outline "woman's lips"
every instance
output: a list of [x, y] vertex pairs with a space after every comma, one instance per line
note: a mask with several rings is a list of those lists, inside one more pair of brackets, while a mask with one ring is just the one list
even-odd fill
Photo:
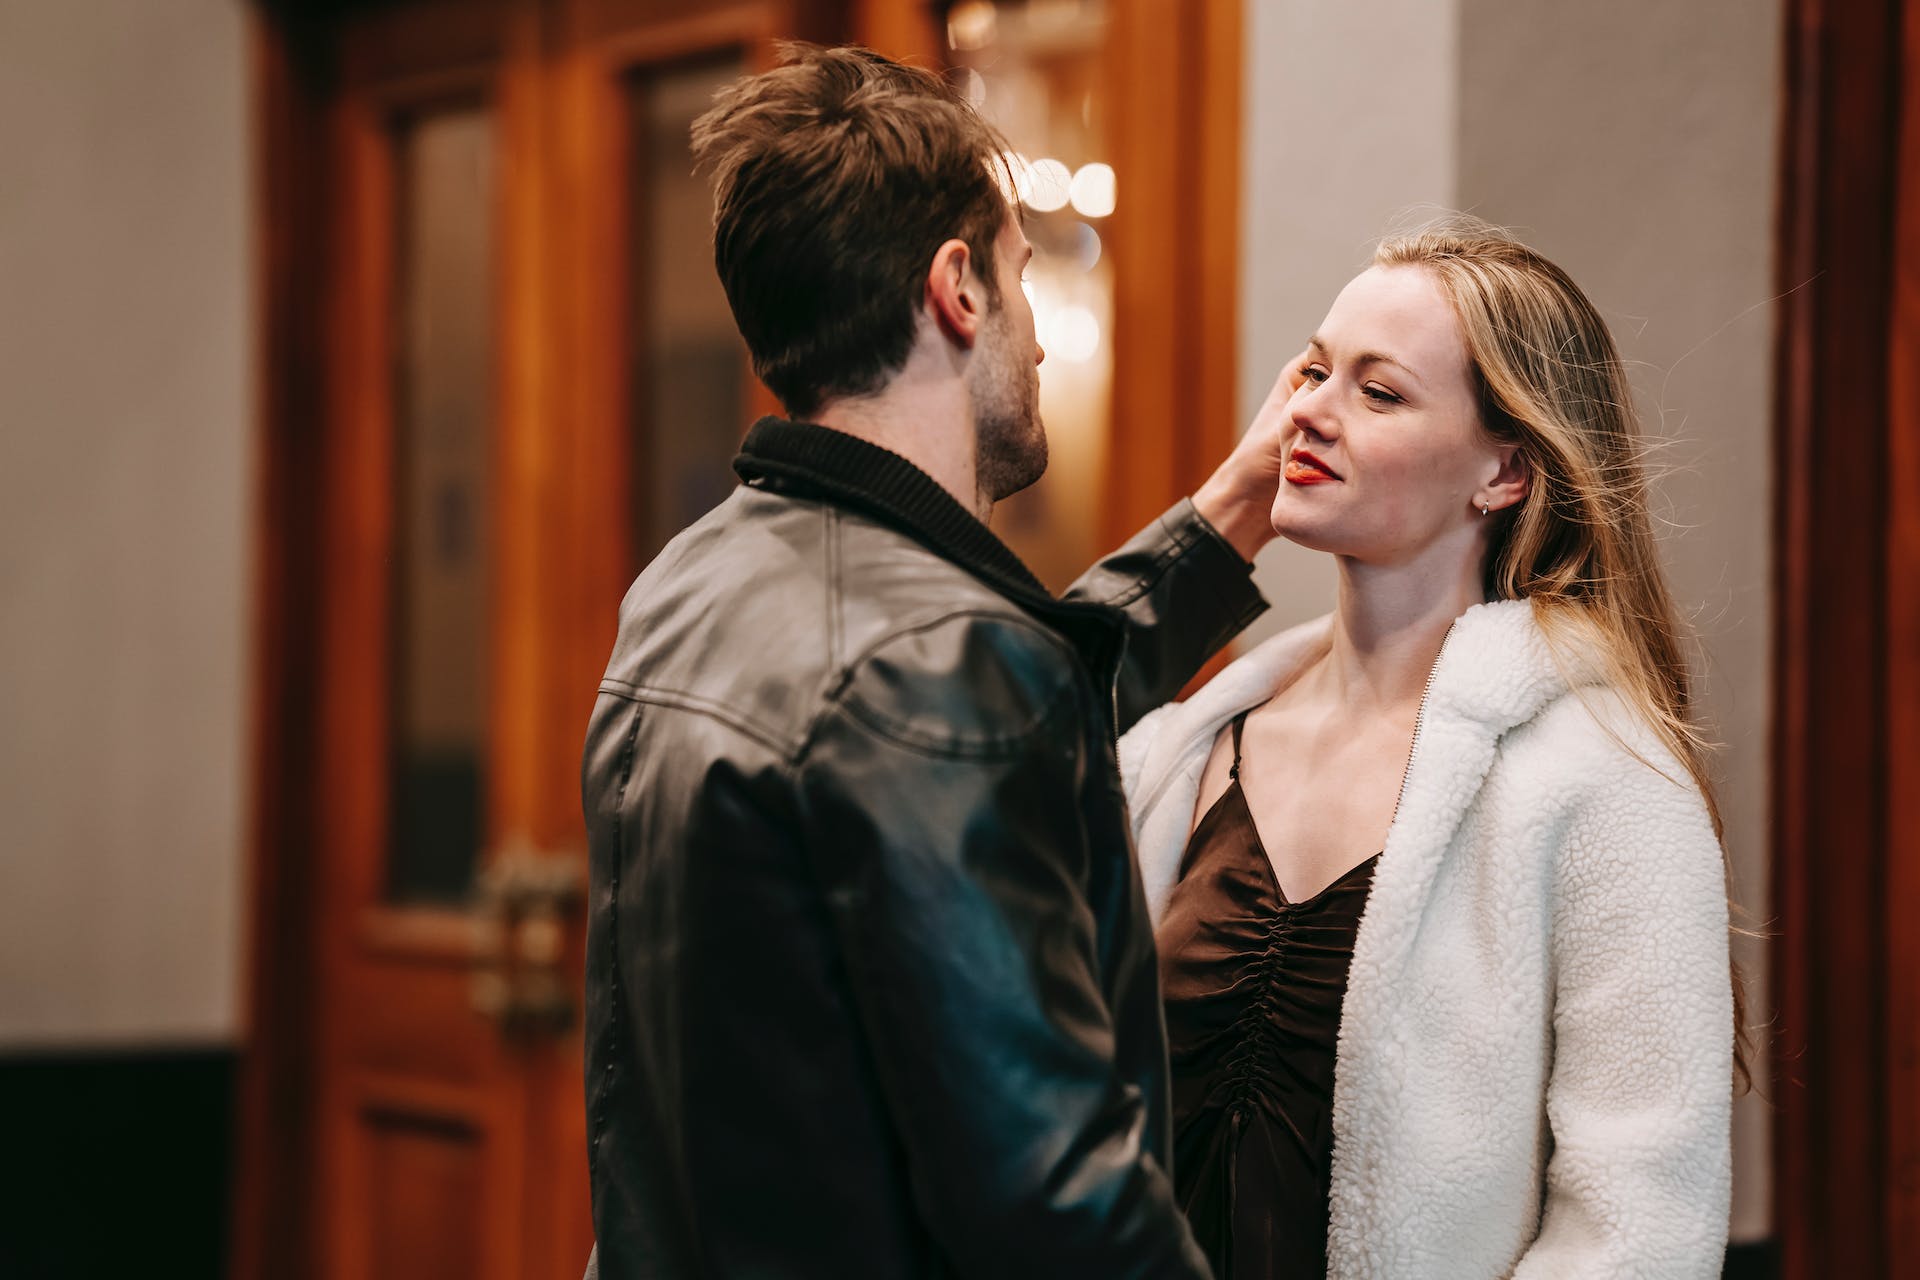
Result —
[[1283, 472], [1285, 480], [1296, 485], [1306, 485], [1337, 482], [1339, 478], [1310, 455], [1297, 453], [1288, 459]]

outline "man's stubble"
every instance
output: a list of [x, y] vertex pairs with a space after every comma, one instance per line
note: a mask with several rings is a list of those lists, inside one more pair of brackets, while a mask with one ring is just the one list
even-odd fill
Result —
[[980, 354], [986, 359], [976, 361], [973, 394], [975, 408], [976, 462], [979, 489], [988, 502], [997, 502], [1031, 486], [1044, 474], [1048, 461], [1048, 443], [1039, 410], [1039, 372], [1030, 351], [1019, 350], [1003, 310], [995, 309], [988, 321]]

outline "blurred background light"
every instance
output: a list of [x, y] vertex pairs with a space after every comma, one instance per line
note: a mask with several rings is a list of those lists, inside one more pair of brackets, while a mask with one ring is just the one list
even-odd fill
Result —
[[998, 15], [996, 5], [987, 0], [960, 0], [948, 13], [947, 26], [950, 45], [956, 51], [978, 50], [992, 43], [997, 35]]
[[1097, 218], [1111, 215], [1115, 206], [1115, 174], [1111, 166], [1100, 162], [1085, 164], [1072, 176], [1070, 184], [1070, 199], [1075, 210], [1086, 217]]
[[1010, 201], [1024, 202], [1030, 185], [1028, 174], [1030, 164], [1024, 156], [1015, 151], [1010, 150], [1002, 153], [1001, 160], [1004, 167], [994, 169], [996, 181], [1001, 184], [1004, 196]]
[[1061, 161], [1051, 158], [1042, 158], [1031, 165], [1023, 201], [1036, 212], [1053, 212], [1063, 208], [1069, 203], [1072, 180], [1071, 171]]
[[1101, 335], [1098, 321], [1088, 308], [1078, 305], [1069, 305], [1056, 310], [1050, 318], [1047, 334], [1042, 340], [1042, 346], [1051, 354], [1070, 362], [1079, 363], [1089, 360], [1099, 349]]
[[1102, 252], [1102, 241], [1097, 232], [1085, 223], [1075, 222], [1073, 233], [1073, 259], [1077, 267], [1083, 272], [1090, 271], [1099, 263]]

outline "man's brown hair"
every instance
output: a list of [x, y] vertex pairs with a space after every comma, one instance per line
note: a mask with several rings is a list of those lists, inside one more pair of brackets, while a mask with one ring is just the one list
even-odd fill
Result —
[[757, 374], [796, 418], [811, 415], [830, 399], [876, 391], [908, 358], [932, 255], [948, 239], [964, 240], [992, 305], [998, 303], [992, 244], [1011, 212], [995, 171], [1005, 172], [1005, 141], [954, 88], [938, 76], [857, 47], [827, 48], [797, 43], [784, 46], [785, 65], [732, 83], [692, 125], [696, 165], [710, 170], [715, 190], [715, 264]]

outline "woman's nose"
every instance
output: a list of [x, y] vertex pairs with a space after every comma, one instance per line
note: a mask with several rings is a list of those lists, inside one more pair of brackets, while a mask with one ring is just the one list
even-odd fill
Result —
[[1295, 391], [1288, 405], [1289, 420], [1298, 430], [1317, 439], [1326, 440], [1338, 432], [1327, 396], [1320, 394], [1323, 384], [1308, 382]]

